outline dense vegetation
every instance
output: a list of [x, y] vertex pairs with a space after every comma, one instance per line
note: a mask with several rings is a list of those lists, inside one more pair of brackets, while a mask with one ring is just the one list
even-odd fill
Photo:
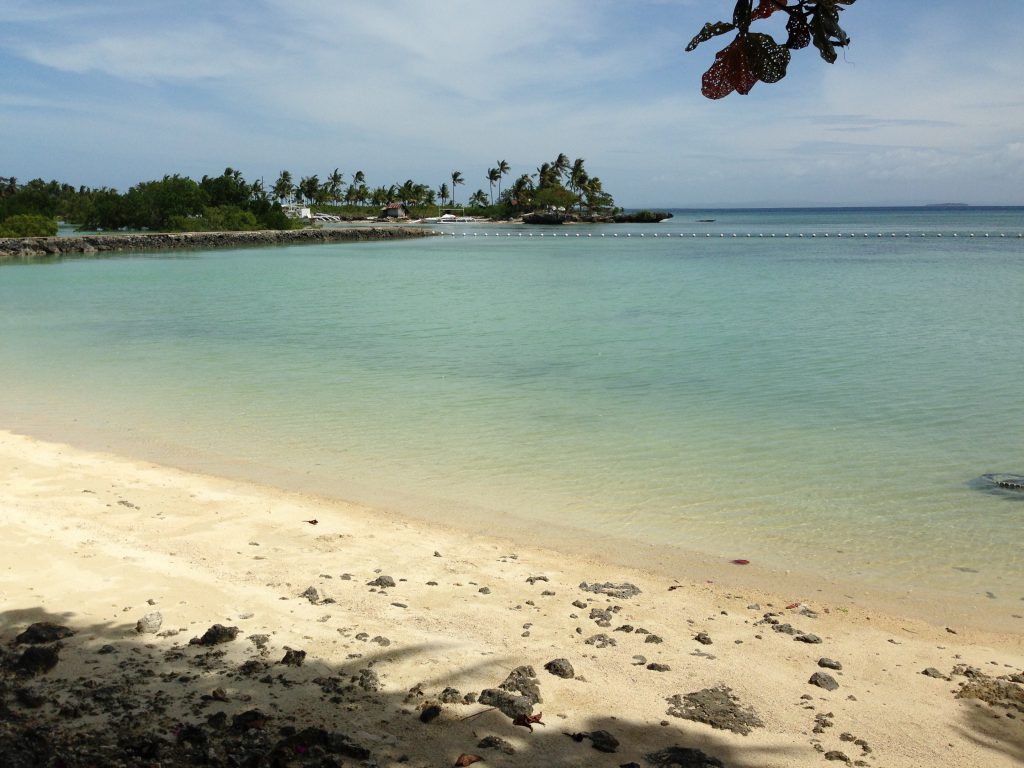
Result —
[[221, 231], [292, 228], [296, 222], [286, 214], [287, 204], [307, 205], [317, 211], [355, 218], [375, 217], [387, 205], [402, 202], [413, 216], [433, 216], [442, 208], [468, 207], [477, 215], [506, 219], [537, 209], [561, 208], [589, 215], [604, 215], [614, 212], [613, 197], [604, 191], [599, 178], [588, 176], [582, 157], [572, 163], [561, 153], [552, 163], [544, 163], [532, 174], [523, 173], [502, 191], [502, 179], [511, 172], [508, 162], [501, 160], [482, 177], [490, 187], [488, 193], [482, 188], [469, 195], [467, 204], [458, 203], [455, 190], [466, 181], [458, 170], [436, 189], [409, 179], [402, 183], [370, 188], [363, 171], [356, 171], [348, 184], [337, 168], [322, 181], [314, 174], [295, 182], [289, 171], [283, 171], [269, 191], [260, 180], [249, 183], [239, 171], [227, 167], [220, 176], [205, 176], [199, 181], [176, 174], [134, 185], [123, 193], [105, 187], [97, 189], [38, 179], [20, 185], [15, 178], [0, 177], [0, 236], [38, 236], [55, 234], [58, 219], [84, 230]]

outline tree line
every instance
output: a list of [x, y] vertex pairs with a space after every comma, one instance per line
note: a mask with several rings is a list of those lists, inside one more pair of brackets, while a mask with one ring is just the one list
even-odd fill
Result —
[[[459, 206], [456, 189], [467, 182], [461, 171], [454, 170], [437, 188], [408, 179], [404, 183], [370, 187], [363, 171], [356, 171], [348, 181], [337, 167], [322, 180], [316, 175], [302, 177], [296, 182], [289, 171], [283, 170], [268, 190], [261, 179], [248, 182], [238, 170], [228, 167], [219, 176], [203, 176], [200, 181], [178, 174], [136, 184], [123, 193], [109, 187], [93, 188], [37, 179], [20, 185], [15, 177], [0, 177], [0, 236], [38, 236], [55, 234], [58, 219], [85, 230], [218, 231], [232, 230], [287, 229], [297, 225], [286, 209], [293, 204], [309, 206], [319, 211], [365, 217], [369, 211], [400, 202], [415, 216], [433, 215], [440, 207]], [[510, 218], [534, 210], [556, 208], [593, 215], [613, 213], [615, 204], [597, 176], [590, 176], [581, 157], [572, 162], [563, 153], [552, 162], [544, 162], [532, 173], [522, 173], [503, 189], [502, 181], [512, 172], [508, 163], [501, 159], [480, 178], [488, 184], [488, 192], [482, 187], [467, 197], [466, 205], [482, 215], [494, 218]]]

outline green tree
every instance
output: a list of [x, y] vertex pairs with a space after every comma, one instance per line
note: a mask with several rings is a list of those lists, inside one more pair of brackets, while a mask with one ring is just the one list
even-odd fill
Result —
[[569, 189], [579, 196], [582, 195], [588, 180], [588, 175], [585, 169], [583, 158], [576, 158], [568, 172], [568, 179]]
[[498, 186], [498, 196], [501, 200], [501, 178], [508, 174], [510, 171], [510, 167], [507, 161], [503, 160], [499, 160], [497, 164], [497, 169], [499, 173]]
[[212, 178], [204, 175], [199, 185], [207, 196], [208, 204], [213, 207], [224, 206], [234, 206], [240, 208], [247, 206], [252, 194], [252, 189], [242, 176], [241, 172], [228, 167], [221, 176]]
[[126, 198], [128, 226], [157, 230], [166, 230], [172, 217], [200, 216], [207, 203], [207, 197], [199, 184], [189, 178], [175, 174], [164, 176], [162, 180], [140, 183], [129, 189]]
[[294, 185], [292, 176], [290, 172], [283, 169], [273, 187], [273, 193], [275, 198], [280, 202], [284, 202], [291, 199], [294, 194]]
[[39, 237], [56, 236], [58, 228], [57, 222], [52, 218], [34, 214], [17, 214], [0, 221], [0, 237], [13, 237], [17, 238], [28, 237]]
[[455, 193], [458, 185], [464, 184], [464, 179], [461, 172], [455, 169], [451, 174], [452, 190], [451, 189], [452, 204], [454, 207], [455, 203]]
[[480, 208], [487, 207], [489, 203], [488, 200], [488, 195], [481, 189], [479, 189], [470, 196], [468, 203], [471, 207], [476, 207]]
[[442, 183], [438, 190], [438, 196], [441, 202], [441, 205], [445, 205], [448, 199], [449, 193], [449, 189], [446, 183]]
[[325, 184], [326, 190], [326, 198], [331, 202], [335, 204], [340, 204], [342, 197], [343, 177], [338, 168], [335, 168], [328, 178]]
[[500, 182], [501, 174], [498, 168], [489, 168], [486, 177], [490, 186], [490, 202], [493, 206], [494, 190], [495, 182]]
[[[774, 83], [785, 77], [790, 58], [790, 51], [802, 49], [812, 44], [827, 63], [834, 63], [837, 57], [835, 48], [847, 46], [851, 40], [839, 25], [839, 13], [856, 0], [759, 0], [755, 9], [753, 0], [736, 0], [732, 23], [722, 22], [706, 23], [685, 49], [690, 52], [700, 44], [715, 37], [735, 31], [734, 40], [716, 54], [715, 61], [702, 77], [702, 94], [711, 99], [721, 99], [734, 91], [746, 95], [757, 82]], [[770, 34], [749, 31], [753, 22], [766, 19], [779, 11], [789, 16], [786, 25], [788, 39], [780, 46]]]

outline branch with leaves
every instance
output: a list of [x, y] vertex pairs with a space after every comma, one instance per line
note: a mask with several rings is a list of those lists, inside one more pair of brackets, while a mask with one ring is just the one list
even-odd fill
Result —
[[[774, 83], [785, 77], [792, 50], [801, 49], [813, 44], [825, 61], [833, 64], [837, 57], [836, 48], [847, 46], [851, 40], [839, 25], [839, 13], [855, 0], [762, 0], [754, 8], [754, 0], [736, 0], [732, 23], [723, 22], [707, 23], [685, 48], [688, 53], [700, 44], [715, 37], [735, 31], [736, 35], [731, 43], [717, 53], [715, 61], [702, 77], [702, 94], [711, 99], [720, 99], [735, 91], [745, 96], [758, 81]], [[770, 34], [749, 31], [753, 22], [768, 18], [777, 12], [783, 12], [789, 17], [785, 27], [789, 37], [780, 46]]]

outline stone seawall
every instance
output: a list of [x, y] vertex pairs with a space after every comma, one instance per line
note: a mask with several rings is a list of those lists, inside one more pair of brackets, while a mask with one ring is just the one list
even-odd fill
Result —
[[126, 233], [34, 238], [0, 238], [0, 261], [71, 255], [95, 255], [114, 252], [219, 248], [223, 247], [262, 246], [372, 241], [433, 236], [438, 233], [429, 229], [390, 227], [358, 227], [331, 229], [269, 230], [238, 232], [166, 233]]

